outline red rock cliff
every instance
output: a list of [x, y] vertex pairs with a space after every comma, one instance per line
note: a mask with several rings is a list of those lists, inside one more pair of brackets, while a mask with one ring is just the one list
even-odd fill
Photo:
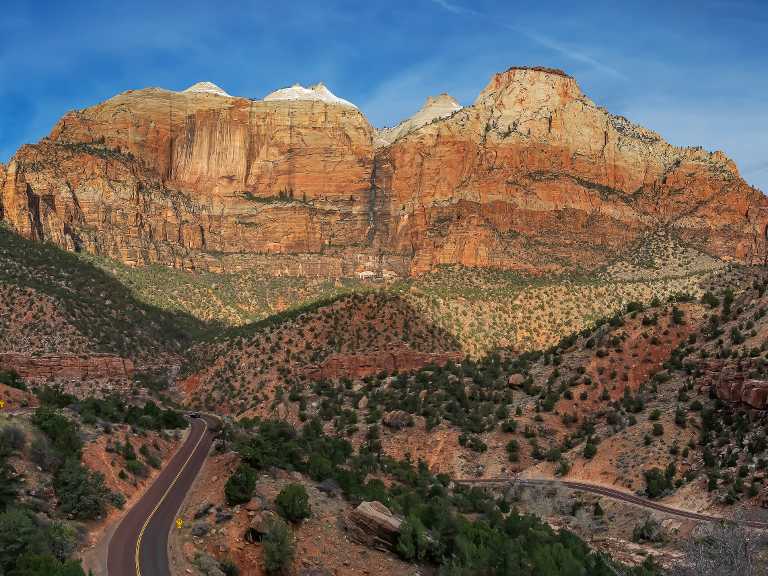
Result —
[[575, 264], [592, 266], [633, 239], [646, 226], [673, 225], [684, 237], [719, 255], [747, 259], [755, 257], [765, 218], [766, 197], [742, 181], [733, 163], [722, 154], [670, 146], [655, 133], [606, 112], [583, 95], [574, 79], [557, 70], [513, 68], [494, 76], [472, 106], [466, 107], [444, 120], [423, 127], [399, 139], [377, 154], [377, 185], [389, 198], [393, 210], [385, 242], [392, 250], [413, 255], [412, 272], [420, 273], [442, 263], [558, 270]]
[[22, 147], [8, 166], [0, 170], [0, 210], [5, 220], [26, 236], [112, 256], [136, 265], [151, 262], [213, 270], [257, 267], [273, 274], [341, 276], [365, 271], [418, 274], [444, 263], [543, 271], [598, 266], [650, 227], [668, 226], [715, 255], [746, 260], [762, 257], [767, 198], [742, 180], [733, 163], [722, 154], [668, 145], [660, 136], [596, 106], [564, 72], [546, 69], [513, 68], [494, 76], [472, 106], [434, 116], [428, 123], [412, 122], [387, 145], [373, 150], [373, 130], [358, 109], [335, 100], [295, 100], [292, 95], [313, 92], [299, 87], [278, 91], [287, 99], [256, 101], [209, 92], [150, 89], [126, 92], [92, 108], [67, 114], [42, 143]]
[[372, 159], [372, 128], [357, 108], [316, 101], [255, 101], [206, 93], [148, 89], [126, 92], [90, 109], [68, 113], [41, 144], [23, 147], [9, 165], [2, 189], [5, 219], [25, 236], [53, 241], [73, 249], [83, 248], [137, 264], [156, 262], [188, 267], [227, 268], [254, 254], [319, 254], [365, 243], [370, 226], [369, 190]]

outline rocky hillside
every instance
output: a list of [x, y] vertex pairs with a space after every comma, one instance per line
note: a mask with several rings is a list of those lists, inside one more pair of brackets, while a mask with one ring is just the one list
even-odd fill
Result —
[[90, 355], [110, 355], [142, 363], [153, 364], [178, 357], [194, 336], [203, 333], [206, 327], [203, 323], [185, 314], [162, 310], [136, 299], [132, 292], [110, 274], [52, 245], [29, 241], [0, 226], [0, 354], [0, 363], [23, 372], [22, 366], [9, 357], [13, 355], [25, 356], [24, 366], [29, 365], [29, 355], [53, 357], [48, 366], [55, 370], [56, 361], [80, 358], [84, 362], [81, 367], [90, 366], [85, 359]]
[[672, 147], [656, 134], [600, 108], [581, 92], [575, 80], [557, 69], [513, 68], [494, 76], [472, 106], [461, 108], [446, 95], [430, 101], [410, 120], [377, 135], [360, 111], [322, 86], [282, 88], [261, 101], [230, 96], [217, 86], [203, 83], [180, 93], [154, 88], [126, 92], [96, 106], [67, 114], [41, 143], [22, 147], [7, 167], [0, 169], [1, 217], [26, 237], [113, 257], [129, 264], [157, 264], [215, 271], [259, 268], [271, 276], [334, 277], [350, 276], [407, 277], [452, 264], [542, 272], [598, 268], [649, 229], [667, 225], [715, 255], [743, 260], [762, 259], [766, 199], [742, 180], [734, 164], [720, 153]]
[[280, 315], [221, 336], [213, 341], [200, 344], [192, 355], [195, 359], [189, 370], [192, 374], [178, 384], [180, 391], [192, 406], [209, 407], [216, 406], [219, 413], [248, 414], [271, 414], [275, 407], [272, 401], [290, 389], [302, 390], [312, 382], [328, 378], [343, 378], [368, 375], [384, 371], [416, 369], [433, 362], [441, 362], [462, 357], [458, 342], [448, 333], [430, 323], [407, 302], [396, 295], [379, 292], [370, 292], [343, 296]]

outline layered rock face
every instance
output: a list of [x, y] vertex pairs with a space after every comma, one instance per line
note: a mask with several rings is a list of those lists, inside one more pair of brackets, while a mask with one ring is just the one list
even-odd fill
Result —
[[442, 366], [451, 361], [460, 362], [462, 358], [461, 352], [447, 352], [431, 353], [417, 351], [407, 347], [394, 347], [390, 350], [355, 354], [333, 354], [319, 366], [311, 367], [306, 370], [307, 376], [314, 380], [334, 379], [343, 377], [362, 378], [385, 371], [389, 373], [415, 371], [429, 364]]
[[26, 380], [47, 382], [53, 380], [65, 378], [88, 379], [111, 378], [131, 378], [134, 373], [134, 365], [131, 360], [117, 356], [105, 354], [81, 355], [52, 355], [32, 356], [15, 353], [0, 353], [0, 368], [15, 371]]
[[417, 115], [394, 128], [375, 133], [364, 117], [350, 102], [337, 98], [322, 85], [281, 89], [261, 101], [231, 97], [217, 86], [202, 82], [181, 93], [155, 89], [125, 92], [95, 107], [67, 114], [42, 143], [23, 147], [0, 173], [0, 209], [4, 219], [25, 236], [115, 257], [132, 264], [151, 263], [216, 270], [259, 268], [268, 273], [319, 276], [421, 274], [443, 263], [542, 271], [598, 267], [647, 229], [665, 225], [715, 255], [743, 260], [763, 259], [767, 199], [741, 179], [733, 163], [721, 154], [671, 146], [654, 133], [604, 111], [583, 95], [574, 79], [557, 70], [513, 68], [496, 75], [471, 106], [463, 108], [446, 94], [429, 100]]
[[421, 273], [439, 264], [459, 263], [470, 266], [492, 266], [538, 270], [594, 266], [627, 244], [644, 228], [665, 225], [674, 227], [685, 238], [718, 255], [746, 259], [757, 257], [766, 220], [766, 198], [741, 179], [733, 163], [720, 153], [672, 147], [652, 132], [604, 111], [583, 95], [574, 79], [557, 70], [513, 68], [496, 75], [473, 103], [442, 121], [429, 124], [398, 139], [377, 155], [376, 186], [387, 194], [392, 211], [385, 244], [395, 251], [413, 254], [412, 273]]
[[[229, 97], [208, 86], [179, 93], [156, 89], [126, 92], [90, 109], [67, 114], [41, 144], [23, 147], [9, 165], [2, 186], [3, 217], [24, 235], [115, 257], [132, 264], [155, 262], [179, 266], [218, 269], [249, 265], [249, 256], [262, 254], [313, 254], [321, 256], [314, 262], [285, 260], [281, 264], [290, 274], [312, 273], [329, 253], [366, 243], [370, 227], [370, 180], [372, 161], [372, 129], [359, 111], [352, 107], [315, 100], [256, 101]], [[346, 271], [336, 265], [337, 276]]]

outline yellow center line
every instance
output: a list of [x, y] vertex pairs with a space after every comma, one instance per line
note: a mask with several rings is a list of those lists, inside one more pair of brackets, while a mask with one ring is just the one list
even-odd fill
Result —
[[179, 471], [158, 502], [144, 523], [137, 539], [135, 551], [135, 566], [137, 576], [142, 576], [140, 565], [140, 549], [142, 538], [147, 527], [154, 515], [165, 500], [169, 493], [175, 485], [182, 473], [183, 473], [192, 457], [196, 452], [200, 444], [204, 438], [208, 427], [206, 421], [202, 419], [204, 426], [203, 432], [186, 460]]

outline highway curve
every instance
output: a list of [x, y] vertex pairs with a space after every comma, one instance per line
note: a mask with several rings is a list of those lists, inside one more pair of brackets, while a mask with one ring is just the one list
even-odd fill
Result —
[[175, 522], [178, 511], [187, 493], [204, 463], [213, 441], [213, 433], [208, 429], [212, 422], [202, 418], [196, 418], [191, 420], [191, 430], [187, 439], [168, 463], [152, 485], [143, 496], [126, 514], [110, 540], [107, 553], [107, 576], [170, 576], [168, 557], [168, 535]]
[[562, 486], [576, 490], [596, 494], [635, 505], [644, 508], [659, 511], [670, 515], [702, 522], [735, 522], [744, 526], [759, 529], [768, 529], [768, 523], [748, 520], [732, 520], [720, 517], [708, 515], [664, 505], [633, 494], [599, 485], [573, 481], [552, 479], [506, 478], [493, 478], [491, 479], [458, 479], [454, 480], [457, 484], [476, 485], [497, 485], [514, 484], [526, 486]]

